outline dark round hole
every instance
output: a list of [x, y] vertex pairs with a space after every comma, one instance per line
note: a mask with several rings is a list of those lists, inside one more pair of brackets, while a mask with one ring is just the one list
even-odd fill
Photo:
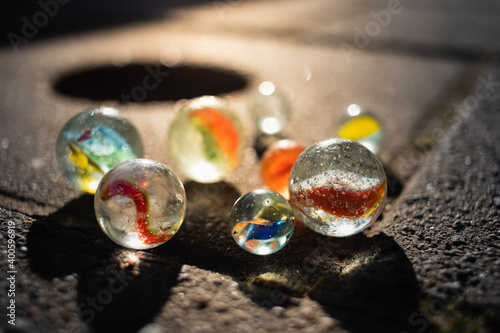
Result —
[[93, 68], [72, 73], [57, 80], [54, 86], [55, 90], [65, 95], [99, 101], [106, 101], [113, 100], [122, 103], [160, 101], [173, 101], [183, 99], [188, 99], [204, 95], [220, 95], [240, 90], [246, 87], [247, 81], [244, 76], [236, 72], [214, 67], [200, 67], [184, 65], [176, 67], [169, 67], [159, 64], [130, 64], [122, 67], [110, 66]]

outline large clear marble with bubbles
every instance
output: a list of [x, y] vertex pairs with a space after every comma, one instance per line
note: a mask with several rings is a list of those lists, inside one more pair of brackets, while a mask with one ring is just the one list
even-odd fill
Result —
[[239, 198], [235, 203], [232, 209], [230, 217], [230, 227], [232, 235], [237, 244], [248, 252], [259, 255], [266, 255], [274, 253], [283, 248], [288, 242], [293, 234], [295, 222], [293, 210], [288, 201], [279, 194], [275, 192], [267, 190], [255, 190]]
[[155, 247], [164, 243], [177, 233], [184, 219], [186, 210], [186, 196], [183, 184], [174, 172], [167, 167], [155, 161], [144, 159], [130, 159], [115, 166], [105, 174], [100, 183], [94, 198], [94, 205], [96, 217], [100, 227], [109, 238], [121, 246], [134, 249], [147, 249]]
[[69, 120], [62, 129], [57, 139], [56, 150], [57, 161], [64, 175], [81, 190], [93, 194], [104, 174], [113, 166], [118, 163], [129, 159], [143, 156], [143, 147], [141, 138], [136, 128], [115, 109], [106, 107], [88, 109]]
[[328, 236], [343, 237], [358, 233], [373, 223], [382, 211], [383, 203], [386, 193], [386, 177], [384, 169], [377, 157], [365, 147], [359, 143], [343, 139], [329, 139], [312, 145], [299, 156], [292, 170], [289, 183], [290, 199], [298, 219], [313, 230], [317, 232]]
[[260, 133], [270, 135], [281, 133], [288, 123], [290, 117], [289, 104], [288, 100], [285, 95], [278, 90], [272, 82], [268, 81], [264, 81], [259, 86], [257, 91], [253, 94], [250, 108], [253, 114], [256, 125]]
[[347, 114], [344, 118], [339, 127], [337, 135], [340, 138], [356, 141], [362, 144], [375, 154], [379, 151], [383, 136], [382, 126], [377, 118], [369, 112], [361, 109], [360, 105], [352, 104], [347, 108]]
[[168, 145], [172, 156], [182, 173], [191, 179], [201, 183], [212, 183], [222, 180], [236, 169], [241, 162], [245, 143], [245, 139], [241, 122], [235, 112], [219, 99], [213, 96], [205, 96], [192, 100], [179, 110], [170, 127], [168, 137]]

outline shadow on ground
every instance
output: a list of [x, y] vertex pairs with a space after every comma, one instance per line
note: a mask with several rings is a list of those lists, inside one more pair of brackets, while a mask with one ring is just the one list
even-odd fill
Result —
[[160, 101], [174, 101], [208, 95], [216, 96], [244, 89], [247, 85], [248, 81], [244, 75], [230, 70], [214, 67], [203, 67], [191, 65], [181, 65], [169, 67], [158, 63], [143, 64], [133, 63], [123, 66], [104, 65], [99, 67], [78, 69], [71, 73], [67, 73], [55, 82], [54, 89], [61, 94], [73, 97], [89, 99], [97, 101], [116, 101], [120, 103]]
[[[169, 297], [170, 288], [175, 285], [181, 265], [175, 262], [164, 262], [159, 258], [153, 258], [153, 264], [149, 264], [148, 259], [150, 255], [146, 252], [123, 249], [106, 238], [98, 226], [94, 216], [93, 197], [87, 194], [71, 202], [57, 212], [43, 219], [35, 221], [30, 228], [27, 239], [29, 246], [29, 258], [33, 271], [48, 280], [64, 277], [71, 274], [78, 274], [77, 294], [81, 319], [86, 322], [97, 332], [106, 332], [118, 330], [122, 332], [134, 332], [153, 320]], [[140, 258], [140, 266], [133, 263]]]
[[[310, 292], [309, 296], [323, 305], [324, 310], [333, 317], [341, 321], [343, 326], [352, 332], [399, 332], [404, 331], [411, 332], [416, 330], [410, 326], [410, 316], [418, 309], [417, 296], [419, 289], [415, 273], [409, 260], [403, 251], [391, 237], [382, 233], [370, 238], [360, 235], [337, 241], [342, 250], [330, 255], [331, 258], [339, 257], [339, 269], [332, 274], [322, 276], [321, 284]], [[339, 256], [339, 252], [344, 254]]]
[[96, 332], [105, 332], [113, 328], [125, 332], [135, 331], [153, 320], [168, 300], [171, 288], [175, 286], [182, 265], [186, 264], [227, 275], [239, 283], [240, 289], [261, 308], [297, 306], [293, 299], [308, 296], [322, 305], [324, 311], [351, 331], [380, 330], [386, 332], [408, 330], [408, 317], [417, 309], [416, 298], [418, 290], [415, 274], [407, 257], [394, 240], [383, 233], [370, 238], [362, 234], [344, 239], [335, 239], [315, 234], [298, 221], [293, 239], [282, 251], [270, 256], [256, 256], [241, 250], [233, 240], [227, 223], [231, 207], [240, 194], [232, 185], [224, 182], [207, 185], [188, 181], [185, 185], [188, 201], [187, 217], [178, 234], [165, 244], [149, 251], [135, 251], [122, 248], [106, 238], [96, 223], [93, 210], [93, 197], [87, 195], [71, 202], [54, 214], [33, 223], [28, 234], [29, 260], [34, 272], [48, 280], [74, 274], [78, 275], [77, 291], [80, 315]]

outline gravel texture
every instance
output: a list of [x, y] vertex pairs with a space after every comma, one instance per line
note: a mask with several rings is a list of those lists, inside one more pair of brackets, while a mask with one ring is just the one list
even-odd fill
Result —
[[[10, 325], [3, 309], [0, 332], [249, 332], [500, 332], [500, 255], [499, 251], [500, 191], [500, 70], [478, 60], [494, 59], [498, 49], [497, 36], [496, 1], [486, 1], [478, 8], [461, 1], [449, 12], [451, 2], [412, 2], [365, 48], [360, 48], [348, 62], [338, 43], [352, 41], [352, 29], [373, 20], [372, 11], [387, 8], [387, 1], [359, 2], [293, 1], [293, 5], [283, 6], [284, 1], [210, 2], [203, 6], [179, 7], [164, 12], [142, 13], [144, 19], [163, 17], [140, 24], [123, 16], [128, 25], [72, 35], [54, 27], [15, 54], [8, 46], [0, 48], [0, 239], [0, 308], [5, 309], [11, 300], [9, 276], [15, 275], [16, 326]], [[96, 225], [92, 197], [76, 191], [61, 175], [54, 160], [56, 134], [67, 120], [82, 109], [103, 102], [90, 99], [96, 92], [88, 81], [71, 97], [54, 88], [61, 77], [102, 68], [116, 85], [147, 67], [172, 62], [178, 56], [184, 66], [176, 67], [177, 81], [190, 79], [239, 82], [238, 90], [227, 92], [218, 84], [222, 97], [233, 103], [245, 122], [250, 144], [243, 166], [224, 182], [205, 185], [183, 179], [188, 199], [187, 218], [177, 235], [160, 247], [145, 252], [121, 248], [108, 239]], [[370, 106], [383, 123], [386, 137], [380, 156], [389, 177], [389, 199], [380, 220], [361, 234], [341, 240], [317, 235], [299, 222], [292, 239], [282, 251], [262, 258], [240, 250], [231, 237], [227, 221], [232, 204], [243, 193], [262, 186], [259, 176], [260, 144], [246, 109], [251, 89], [267, 78], [283, 88], [292, 100], [292, 119], [283, 136], [308, 144], [333, 135], [346, 106], [353, 102]], [[143, 137], [147, 156], [169, 165], [171, 160], [164, 147], [164, 134], [177, 106], [173, 100], [152, 97], [148, 103], [113, 103], [137, 126]], [[56, 18], [53, 25], [66, 24], [81, 13], [75, 5]], [[15, 244], [15, 262], [8, 262], [10, 234]], [[461, 22], [481, 22], [471, 27]]]
[[[499, 327], [500, 295], [500, 266], [498, 242], [500, 161], [498, 148], [500, 115], [496, 110], [498, 99], [492, 98], [480, 104], [479, 108], [457, 122], [445, 139], [428, 157], [424, 167], [393, 205], [394, 209], [366, 233], [344, 239], [333, 239], [317, 235], [299, 223], [293, 238], [284, 250], [272, 256], [262, 258], [239, 250], [230, 237], [225, 216], [239, 193], [228, 183], [205, 185], [188, 182], [186, 188], [189, 202], [187, 219], [177, 236], [163, 246], [149, 251], [131, 251], [116, 246], [101, 233], [94, 221], [91, 196], [82, 196], [48, 217], [34, 218], [1, 209], [2, 251], [6, 252], [9, 220], [13, 222], [16, 245], [16, 331], [121, 331], [159, 332], [164, 329], [171, 331], [273, 331], [287, 329], [307, 332], [366, 331], [493, 331]], [[5, 259], [1, 264], [2, 272], [9, 271]], [[8, 289], [7, 280], [1, 279], [2, 289]]]

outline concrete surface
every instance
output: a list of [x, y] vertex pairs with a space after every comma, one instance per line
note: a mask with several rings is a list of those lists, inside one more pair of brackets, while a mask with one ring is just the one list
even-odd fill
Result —
[[[499, 230], [500, 181], [499, 136], [499, 69], [494, 66], [500, 46], [495, 34], [500, 25], [498, 5], [495, 1], [470, 2], [401, 1], [400, 7], [389, 1], [235, 1], [148, 3], [140, 8], [107, 1], [89, 6], [76, 1], [64, 6], [38, 34], [16, 52], [5, 39], [0, 54], [0, 207], [2, 259], [0, 305], [4, 310], [9, 302], [8, 229], [16, 230], [16, 326], [9, 325], [4, 314], [0, 328], [6, 331], [39, 332], [163, 332], [258, 331], [353, 332], [486, 332], [499, 330], [500, 294]], [[188, 215], [179, 233], [165, 245], [146, 252], [122, 249], [105, 237], [95, 223], [91, 197], [76, 191], [60, 173], [54, 160], [57, 133], [67, 120], [85, 108], [103, 103], [117, 107], [140, 129], [148, 158], [172, 165], [165, 143], [168, 126], [182, 97], [215, 92], [234, 105], [246, 125], [249, 146], [243, 165], [224, 182], [206, 186], [189, 181], [173, 166], [184, 181], [188, 198]], [[258, 154], [252, 147], [257, 137], [247, 108], [251, 91], [263, 80], [271, 80], [288, 95], [292, 103], [292, 119], [284, 135], [306, 144], [334, 136], [346, 106], [357, 102], [379, 116], [386, 135], [380, 156], [390, 176], [390, 197], [381, 220], [363, 234], [344, 239], [321, 237], [300, 224], [289, 244], [277, 254], [260, 258], [240, 250], [231, 238], [227, 224], [229, 210], [240, 194], [261, 187]], [[150, 92], [144, 101], [125, 102], [120, 96], [140, 84], [148, 68], [167, 72], [158, 89]], [[2, 31], [19, 33], [22, 24], [16, 15], [31, 17], [40, 8], [33, 6], [10, 11]]]

